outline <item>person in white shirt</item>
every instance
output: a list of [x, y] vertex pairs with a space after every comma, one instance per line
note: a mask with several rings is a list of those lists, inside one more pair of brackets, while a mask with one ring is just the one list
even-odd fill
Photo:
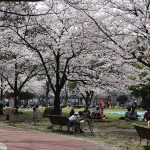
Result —
[[74, 116], [73, 114], [70, 118], [69, 116], [69, 122], [70, 120], [69, 125], [70, 127], [74, 127], [75, 132], [79, 132], [78, 131], [81, 133], [83, 133], [83, 132], [80, 127], [80, 120], [84, 119], [82, 117], [82, 113], [80, 112], [78, 113], [74, 113]]

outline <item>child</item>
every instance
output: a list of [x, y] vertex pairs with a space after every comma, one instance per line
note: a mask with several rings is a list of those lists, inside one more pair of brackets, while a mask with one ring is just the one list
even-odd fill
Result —
[[36, 109], [36, 107], [33, 107], [32, 119], [34, 124], [35, 126], [38, 118], [38, 115]]

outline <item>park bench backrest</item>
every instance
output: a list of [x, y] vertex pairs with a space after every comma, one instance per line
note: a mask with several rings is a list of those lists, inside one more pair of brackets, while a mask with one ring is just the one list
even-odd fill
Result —
[[145, 128], [145, 132], [147, 140], [150, 140], [150, 128]]
[[70, 120], [66, 117], [57, 115], [50, 115], [49, 118], [52, 124], [54, 124], [64, 126], [68, 125], [69, 121]]
[[150, 139], [150, 128], [143, 127], [138, 125], [134, 125], [135, 128], [140, 138], [141, 137], [143, 139]]

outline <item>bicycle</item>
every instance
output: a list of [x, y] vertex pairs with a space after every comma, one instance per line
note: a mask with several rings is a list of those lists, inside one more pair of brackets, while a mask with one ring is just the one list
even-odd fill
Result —
[[94, 134], [93, 129], [92, 120], [88, 118], [84, 118], [84, 119], [80, 121], [80, 127], [83, 132], [87, 132], [87, 130], [90, 130], [91, 133]]

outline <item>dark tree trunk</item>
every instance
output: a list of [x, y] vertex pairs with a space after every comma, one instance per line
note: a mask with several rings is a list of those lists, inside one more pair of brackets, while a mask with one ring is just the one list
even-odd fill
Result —
[[60, 111], [60, 55], [58, 51], [57, 54], [55, 53], [54, 52], [56, 64], [56, 81], [55, 88], [56, 92], [53, 94], [55, 94], [54, 103], [54, 113], [57, 115], [61, 114], [59, 113]]
[[48, 81], [46, 81], [46, 101], [48, 101], [49, 94], [50, 88]]
[[65, 103], [67, 104], [68, 97], [68, 93], [66, 85], [65, 86]]
[[144, 89], [141, 91], [142, 101], [142, 107], [145, 109], [150, 108], [150, 89]]
[[54, 101], [54, 114], [56, 115], [60, 115], [61, 114], [60, 105], [60, 92], [56, 92], [55, 94]]
[[18, 108], [18, 72], [17, 71], [18, 67], [16, 62], [15, 64], [15, 77], [14, 90], [14, 107], [17, 108]]
[[0, 115], [4, 114], [3, 113], [3, 104], [2, 103], [4, 94], [3, 93], [3, 79], [1, 77], [1, 95], [0, 102], [1, 100], [0, 105]]
[[14, 91], [14, 107], [17, 108], [18, 108], [18, 91]]
[[1, 94], [0, 101], [2, 102], [4, 94], [3, 93], [3, 79], [1, 77]]

